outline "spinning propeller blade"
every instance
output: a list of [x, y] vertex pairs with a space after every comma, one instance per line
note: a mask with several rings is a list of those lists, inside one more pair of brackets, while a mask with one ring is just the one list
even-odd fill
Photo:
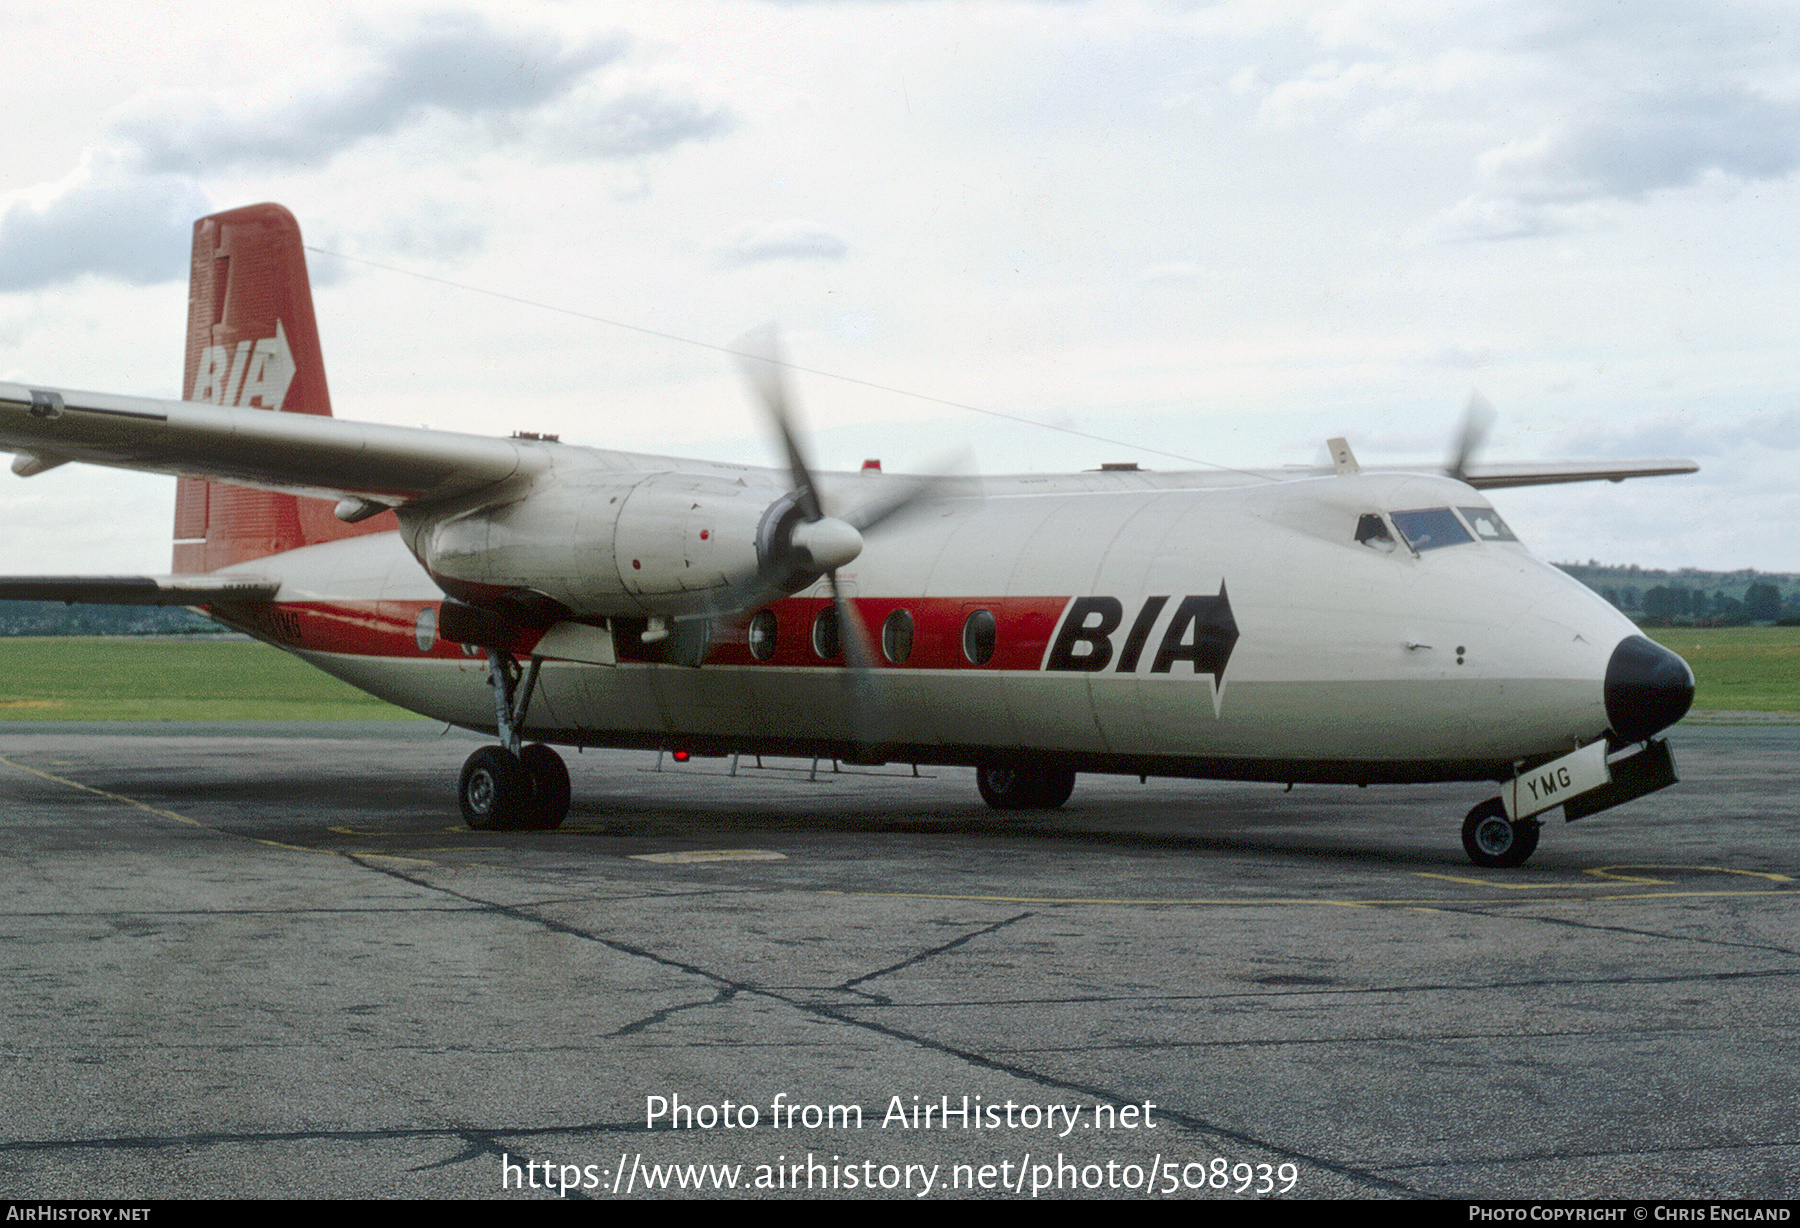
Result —
[[1480, 449], [1496, 417], [1494, 408], [1479, 391], [1473, 391], [1466, 406], [1454, 449], [1446, 466], [1446, 474], [1460, 481], [1468, 481], [1468, 466]]
[[764, 557], [761, 571], [746, 584], [732, 586], [735, 597], [765, 600], [764, 594], [796, 591], [822, 572], [829, 582], [844, 661], [846, 698], [857, 761], [878, 762], [887, 724], [874, 646], [860, 616], [841, 588], [836, 572], [861, 554], [864, 533], [908, 509], [932, 493], [931, 482], [915, 482], [871, 499], [840, 518], [824, 515], [818, 488], [794, 428], [791, 397], [774, 330], [766, 327], [742, 338], [736, 347], [744, 372], [763, 405], [787, 456], [792, 493], [773, 507], [759, 551]]

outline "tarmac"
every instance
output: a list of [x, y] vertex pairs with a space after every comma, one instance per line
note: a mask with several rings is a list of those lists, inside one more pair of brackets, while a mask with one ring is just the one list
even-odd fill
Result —
[[678, 766], [649, 752], [570, 754], [575, 809], [557, 833], [474, 833], [456, 816], [454, 778], [476, 740], [420, 723], [116, 725], [0, 723], [0, 928], [6, 1025], [0, 1055], [0, 1186], [11, 1199], [266, 1197], [1103, 1197], [1794, 1198], [1800, 1187], [1800, 725], [1694, 724], [1674, 731], [1680, 785], [1573, 825], [1553, 821], [1527, 867], [1502, 872], [1469, 866], [1457, 833], [1481, 786], [1297, 787], [1083, 777], [1063, 811], [1006, 819], [984, 808], [969, 771], [706, 758]]

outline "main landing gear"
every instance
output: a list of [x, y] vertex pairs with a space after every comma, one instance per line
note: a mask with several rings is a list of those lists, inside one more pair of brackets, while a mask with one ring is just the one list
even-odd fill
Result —
[[977, 784], [982, 797], [992, 809], [1011, 811], [1060, 808], [1068, 799], [1074, 787], [1075, 773], [1071, 770], [1046, 767], [1019, 767], [996, 765], [978, 766]]
[[1508, 820], [1500, 798], [1492, 798], [1471, 809], [1462, 826], [1462, 842], [1468, 856], [1475, 865], [1490, 868], [1513, 868], [1523, 865], [1538, 846], [1541, 824], [1536, 818]]
[[496, 711], [496, 725], [503, 744], [481, 747], [466, 760], [459, 783], [459, 797], [463, 816], [470, 827], [480, 830], [548, 830], [560, 826], [568, 812], [571, 794], [570, 777], [562, 758], [551, 748], [542, 744], [523, 745], [520, 733], [539, 672], [540, 658], [533, 657], [520, 685], [522, 671], [511, 655], [490, 649], [487, 653]]

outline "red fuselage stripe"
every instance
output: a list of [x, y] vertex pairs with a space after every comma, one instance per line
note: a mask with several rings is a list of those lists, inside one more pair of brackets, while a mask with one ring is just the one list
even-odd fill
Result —
[[[855, 598], [850, 601], [865, 627], [877, 666], [897, 667], [884, 652], [883, 628], [889, 617], [911, 617], [911, 650], [902, 664], [907, 669], [1037, 670], [1071, 597], [1051, 597]], [[220, 620], [289, 648], [360, 656], [464, 658], [462, 646], [437, 640], [422, 652], [416, 638], [421, 611], [438, 608], [439, 602], [372, 601], [368, 602], [239, 603], [215, 605], [211, 610]], [[763, 607], [774, 617], [773, 651], [760, 661], [750, 650], [750, 619], [714, 622], [705, 663], [762, 668], [843, 666], [843, 647], [827, 661], [814, 652], [814, 622], [833, 605], [828, 598], [794, 597]], [[965, 652], [965, 627], [980, 610], [993, 617], [992, 656], [978, 665]], [[514, 652], [528, 653], [541, 633], [522, 629]], [[631, 647], [621, 644], [621, 656], [632, 659]]]

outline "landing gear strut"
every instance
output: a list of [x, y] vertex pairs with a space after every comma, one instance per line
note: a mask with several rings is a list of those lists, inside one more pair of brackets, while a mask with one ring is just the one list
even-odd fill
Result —
[[1508, 820], [1500, 798], [1493, 798], [1477, 806], [1468, 813], [1462, 828], [1462, 840], [1466, 853], [1475, 865], [1490, 868], [1513, 868], [1523, 865], [1537, 848], [1542, 824], [1535, 819]]
[[489, 681], [493, 689], [497, 728], [503, 745], [481, 747], [466, 760], [459, 783], [459, 798], [463, 815], [470, 827], [480, 830], [547, 830], [559, 827], [569, 810], [571, 789], [568, 771], [559, 754], [544, 744], [522, 745], [521, 731], [538, 676], [542, 658], [533, 657], [521, 680], [520, 666], [510, 654], [488, 649]]
[[1071, 770], [1043, 767], [1016, 767], [997, 765], [983, 765], [978, 768], [977, 783], [982, 797], [992, 809], [1000, 810], [1057, 809], [1067, 801], [1074, 787], [1075, 773]]

